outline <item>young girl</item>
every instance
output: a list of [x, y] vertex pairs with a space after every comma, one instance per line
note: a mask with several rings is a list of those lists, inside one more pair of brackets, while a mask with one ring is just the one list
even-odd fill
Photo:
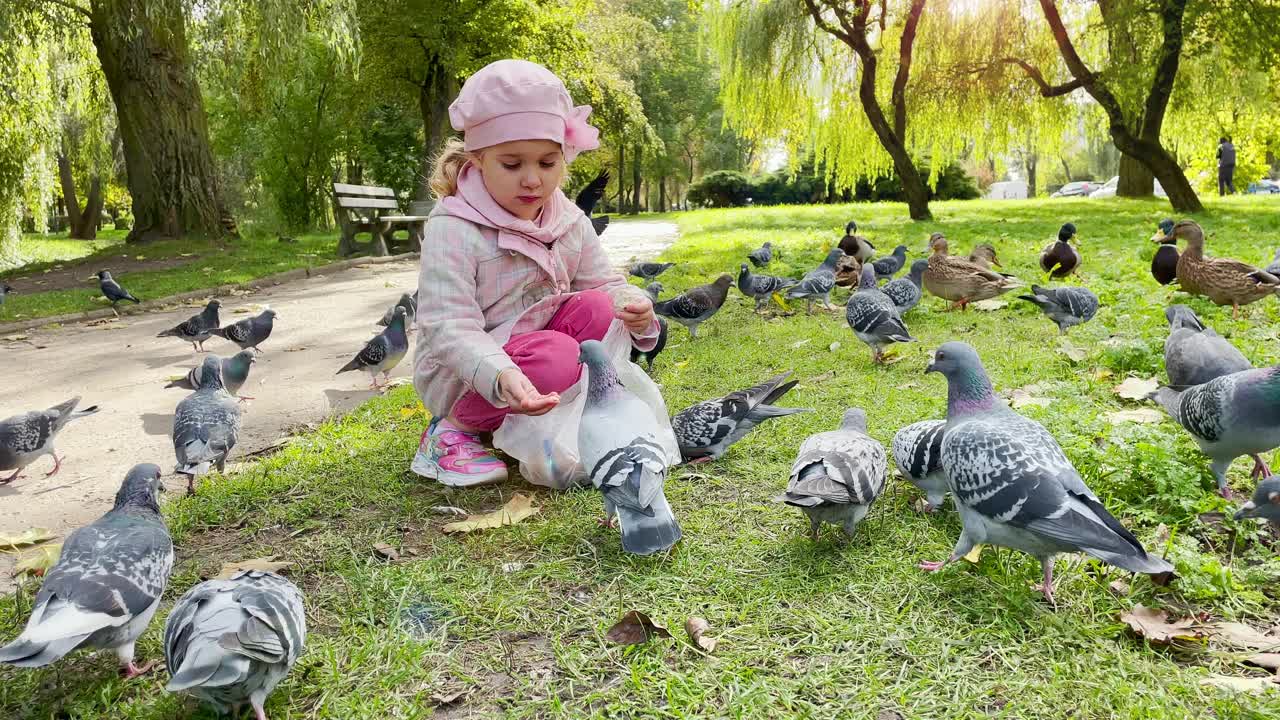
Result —
[[497, 429], [509, 413], [540, 415], [557, 406], [560, 394], [579, 381], [578, 342], [602, 339], [615, 321], [624, 324], [636, 348], [645, 352], [655, 345], [659, 330], [650, 301], [612, 270], [588, 218], [560, 189], [568, 165], [579, 152], [598, 148], [598, 131], [585, 122], [592, 108], [574, 105], [561, 79], [539, 64], [512, 59], [492, 63], [468, 79], [449, 110], [453, 129], [464, 132], [464, 143], [452, 139], [437, 160], [430, 183], [439, 200], [427, 223], [422, 248], [417, 322], [420, 332], [415, 355], [414, 385], [433, 419], [421, 439], [412, 471], [450, 486], [465, 487], [502, 481], [507, 474], [505, 465], [482, 446], [479, 433]]

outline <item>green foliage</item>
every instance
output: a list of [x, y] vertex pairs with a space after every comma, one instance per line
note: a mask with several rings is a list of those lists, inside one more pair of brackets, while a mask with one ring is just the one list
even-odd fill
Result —
[[743, 173], [736, 171], [716, 171], [703, 176], [688, 189], [688, 200], [692, 206], [721, 207], [732, 207], [745, 205], [752, 192], [752, 180]]

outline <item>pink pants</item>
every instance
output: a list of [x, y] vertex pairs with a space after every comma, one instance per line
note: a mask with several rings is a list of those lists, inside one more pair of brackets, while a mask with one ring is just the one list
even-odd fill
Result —
[[[562, 305], [545, 329], [516, 335], [504, 345], [504, 350], [541, 393], [563, 392], [574, 385], [580, 377], [581, 367], [578, 361], [579, 343], [588, 340], [602, 340], [614, 319], [612, 298], [601, 290], [587, 290], [578, 293]], [[496, 430], [510, 412], [509, 408], [496, 408], [473, 390], [458, 400], [452, 408], [452, 416], [461, 423], [485, 431]]]

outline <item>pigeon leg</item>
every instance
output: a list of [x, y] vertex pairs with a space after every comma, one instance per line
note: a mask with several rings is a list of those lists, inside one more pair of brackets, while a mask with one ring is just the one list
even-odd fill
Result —
[[1043, 571], [1043, 582], [1034, 586], [1034, 589], [1043, 592], [1046, 600], [1056, 609], [1056, 602], [1053, 596], [1053, 556], [1041, 559]]
[[1238, 319], [1239, 313], [1239, 305], [1233, 302], [1233, 311], [1232, 315], [1233, 319]]
[[809, 517], [810, 523], [810, 537], [812, 541], [817, 542], [819, 539], [819, 533], [820, 521], [815, 517]]
[[605, 517], [597, 521], [597, 523], [600, 527], [613, 529], [617, 527], [617, 520], [616, 515], [606, 515]]
[[708, 455], [703, 455], [705, 456], [700, 456], [688, 461], [688, 465], [694, 465], [709, 462], [714, 458]]
[[969, 537], [967, 533], [962, 532], [950, 556], [945, 560], [940, 562], [936, 561], [925, 561], [920, 563], [918, 567], [927, 572], [935, 572], [963, 557], [971, 552], [975, 546], [974, 540]]
[[255, 720], [267, 720], [267, 717], [261, 703], [257, 702], [252, 703], [255, 714]]
[[1216, 479], [1218, 487], [1218, 494], [1224, 498], [1228, 499], [1232, 499], [1232, 494], [1227, 482], [1226, 473], [1231, 463], [1231, 459], [1221, 460], [1215, 459], [1211, 464], [1211, 469]]
[[187, 493], [189, 497], [196, 494], [195, 487], [194, 489], [195, 475], [188, 475], [188, 484]]
[[200, 352], [200, 348], [196, 341], [192, 341], [193, 349], [193, 351], [198, 352]]
[[1255, 462], [1255, 466], [1251, 474], [1255, 479], [1264, 479], [1271, 476], [1272, 472], [1265, 460], [1258, 454], [1253, 454], [1252, 456]]
[[21, 472], [23, 468], [19, 468], [7, 477], [0, 479], [0, 485], [6, 485], [10, 483], [16, 479]]
[[55, 453], [51, 453], [52, 456], [55, 462], [54, 468], [48, 473], [43, 477], [51, 477], [57, 474], [60, 470], [60, 464], [61, 460]]
[[122, 670], [122, 676], [126, 679], [132, 679], [147, 674], [156, 664], [155, 660], [140, 666], [130, 661]]

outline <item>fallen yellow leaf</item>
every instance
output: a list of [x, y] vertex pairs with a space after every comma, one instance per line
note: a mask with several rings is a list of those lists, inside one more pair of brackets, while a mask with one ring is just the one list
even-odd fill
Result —
[[62, 543], [44, 545], [25, 555], [14, 567], [13, 574], [14, 578], [20, 578], [28, 575], [33, 576], [42, 576], [57, 563], [60, 555]]
[[31, 528], [16, 536], [0, 535], [0, 552], [15, 552], [21, 547], [35, 545], [46, 542], [57, 536], [45, 528]]
[[531, 516], [540, 512], [540, 508], [532, 505], [532, 497], [517, 492], [501, 509], [494, 512], [480, 515], [468, 515], [466, 519], [445, 525], [442, 529], [444, 533], [469, 532], [485, 529], [491, 529], [518, 523]]
[[292, 563], [274, 561], [275, 555], [259, 558], [231, 563], [225, 563], [214, 579], [231, 579], [236, 573], [247, 570], [255, 570], [275, 573], [292, 565]]
[[962, 558], [969, 562], [976, 564], [978, 563], [983, 549], [983, 545], [976, 545], [970, 552]]

